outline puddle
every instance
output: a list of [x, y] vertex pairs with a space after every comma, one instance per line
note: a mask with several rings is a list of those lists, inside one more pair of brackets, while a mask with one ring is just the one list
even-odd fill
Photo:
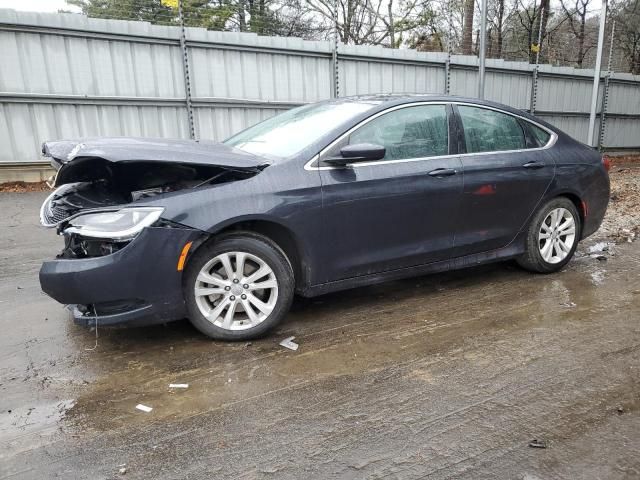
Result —
[[0, 451], [0, 460], [11, 457], [23, 451], [28, 451], [51, 442], [59, 430], [59, 424], [66, 417], [67, 413], [76, 404], [73, 399], [23, 405], [0, 413], [0, 444], [5, 446]]
[[604, 281], [606, 273], [606, 271], [602, 270], [597, 270], [591, 273], [591, 277], [593, 284], [597, 286], [601, 285]]

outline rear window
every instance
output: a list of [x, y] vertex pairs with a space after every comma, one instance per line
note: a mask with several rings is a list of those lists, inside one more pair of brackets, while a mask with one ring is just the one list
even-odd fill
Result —
[[542, 147], [546, 145], [549, 141], [551, 136], [548, 132], [537, 126], [530, 123], [528, 123], [532, 133], [537, 143], [537, 146]]

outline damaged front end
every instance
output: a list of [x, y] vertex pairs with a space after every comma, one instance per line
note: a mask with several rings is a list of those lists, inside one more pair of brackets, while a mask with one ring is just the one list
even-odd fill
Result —
[[65, 247], [55, 260], [45, 261], [40, 271], [40, 283], [43, 291], [60, 303], [67, 305], [77, 323], [88, 325], [145, 324], [160, 323], [184, 317], [186, 313], [182, 291], [182, 270], [187, 253], [208, 237], [205, 232], [162, 218], [165, 207], [159, 201], [145, 202], [152, 196], [155, 201], [171, 194], [173, 206], [180, 201], [178, 192], [247, 179], [256, 175], [268, 165], [262, 159], [220, 144], [179, 141], [118, 138], [75, 141], [46, 142], [42, 150], [57, 171], [53, 185], [57, 188], [44, 202], [40, 211], [40, 222], [64, 236]]
[[40, 223], [46, 227], [56, 228], [65, 238], [65, 248], [58, 258], [84, 258], [108, 255], [121, 249], [145, 227], [164, 222], [168, 227], [170, 222], [161, 220], [162, 208], [134, 207], [139, 200], [189, 189], [243, 180], [254, 176], [268, 165], [262, 159], [221, 144], [195, 142], [122, 138], [77, 141], [47, 142], [43, 144], [43, 154], [51, 159], [51, 164], [57, 171], [53, 184], [56, 189], [45, 201], [40, 210]]

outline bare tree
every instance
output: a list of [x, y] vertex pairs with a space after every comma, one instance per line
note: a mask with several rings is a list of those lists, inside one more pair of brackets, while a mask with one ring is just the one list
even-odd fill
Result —
[[465, 0], [464, 7], [464, 19], [463, 23], [462, 44], [462, 53], [468, 55], [472, 54], [473, 48], [473, 26], [475, 5], [474, 0]]
[[588, 7], [592, 0], [559, 0], [568, 24], [578, 43], [578, 48], [575, 61], [577, 67], [582, 68], [587, 49], [585, 46], [586, 36], [586, 30]]
[[617, 37], [619, 45], [624, 57], [628, 63], [629, 72], [635, 74], [640, 74], [640, 0], [627, 0], [618, 5], [614, 5], [613, 10], [616, 21], [618, 33]]

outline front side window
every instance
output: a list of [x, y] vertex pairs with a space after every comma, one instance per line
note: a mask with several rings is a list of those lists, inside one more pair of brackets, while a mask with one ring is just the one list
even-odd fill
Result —
[[523, 130], [517, 119], [510, 115], [496, 111], [483, 108], [466, 106], [457, 106], [462, 121], [467, 153], [473, 153], [497, 151], [517, 150], [526, 148], [526, 142]]
[[445, 105], [426, 105], [401, 108], [385, 114], [370, 121], [349, 135], [348, 144], [370, 143], [384, 146], [387, 151], [383, 160], [392, 160], [421, 158], [448, 154], [448, 126], [446, 109]]

